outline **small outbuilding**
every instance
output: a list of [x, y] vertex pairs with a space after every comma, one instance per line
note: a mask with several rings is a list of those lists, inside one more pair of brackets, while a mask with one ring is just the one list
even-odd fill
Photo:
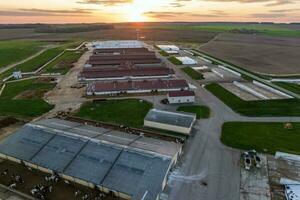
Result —
[[191, 103], [195, 102], [195, 93], [192, 91], [172, 91], [168, 93], [168, 100], [170, 104], [176, 104], [187, 103]]
[[195, 121], [196, 121], [196, 114], [187, 113], [183, 112], [173, 112], [155, 109], [153, 109], [149, 111], [144, 120], [144, 126], [146, 127], [159, 129], [164, 130], [181, 133], [186, 135], [190, 134]]
[[177, 59], [181, 61], [183, 65], [195, 65], [199, 63], [195, 60], [191, 58], [186, 56], [187, 57], [176, 57]]

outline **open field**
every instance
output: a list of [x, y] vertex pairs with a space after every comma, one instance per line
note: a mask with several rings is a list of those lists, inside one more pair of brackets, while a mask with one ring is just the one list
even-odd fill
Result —
[[182, 30], [198, 30], [214, 32], [234, 32], [238, 33], [259, 34], [271, 36], [294, 37], [300, 37], [300, 31], [291, 27], [287, 26], [282, 26], [274, 24], [264, 24], [252, 23], [254, 24], [246, 23], [191, 23], [170, 23], [168, 24], [163, 24], [149, 25], [146, 27], [153, 28], [161, 29]]
[[[24, 32], [20, 29], [0, 29], [0, 40], [11, 39], [20, 39], [27, 38], [41, 40], [90, 40], [111, 40], [115, 39], [122, 40], [136, 40], [136, 27], [128, 27], [124, 26], [120, 27], [117, 26], [115, 29], [107, 30], [102, 30], [85, 32], [71, 33], [37, 33], [32, 29], [24, 29]], [[140, 35], [145, 37], [145, 41], [160, 41], [183, 42], [188, 42], [205, 43], [212, 39], [217, 33], [198, 30], [168, 30], [146, 29], [140, 29]]]
[[300, 67], [299, 63], [300, 51], [300, 39], [292, 38], [280, 38], [252, 35], [232, 34], [220, 34], [217, 38], [211, 41], [207, 44], [201, 47], [200, 50], [210, 55], [233, 64], [241, 67], [245, 69], [259, 73], [283, 76], [284, 75], [289, 75], [300, 74]]
[[273, 154], [278, 151], [286, 152], [296, 154], [300, 154], [300, 147], [299, 143], [300, 139], [300, 123], [292, 123], [293, 127], [292, 129], [286, 129], [283, 123], [270, 123], [248, 122], [228, 122], [223, 125], [223, 127], [221, 139], [223, 143], [231, 147], [245, 150], [249, 150], [254, 149], [261, 152], [265, 152]]
[[62, 55], [58, 58], [52, 62], [43, 69], [43, 72], [48, 73], [57, 73], [66, 74], [72, 67], [73, 63], [77, 62], [84, 52], [83, 50], [79, 50], [77, 51], [67, 51]]
[[136, 128], [143, 128], [144, 118], [148, 112], [152, 108], [152, 104], [147, 102], [136, 99], [126, 99], [124, 100], [111, 100], [94, 102], [94, 103], [89, 102], [83, 105], [80, 109], [76, 114], [76, 116], [83, 118], [104, 122], [119, 124]]
[[183, 63], [175, 57], [173, 56], [171, 57], [169, 57], [168, 60], [175, 65], [182, 65]]
[[0, 41], [0, 68], [8, 65], [22, 60], [28, 57], [33, 55], [43, 48], [41, 46], [46, 45], [41, 42], [28, 40], [12, 40], [8, 41]]
[[184, 67], [186, 68], [182, 68], [182, 71], [188, 75], [193, 79], [196, 80], [200, 80], [204, 79], [204, 76], [199, 72], [190, 67]]
[[181, 111], [191, 113], [195, 113], [197, 115], [197, 119], [205, 118], [209, 118], [210, 114], [210, 109], [206, 106], [199, 106], [195, 105], [197, 106], [182, 106], [178, 107], [177, 111]]
[[[68, 42], [66, 43], [61, 45], [47, 50], [42, 53], [39, 55], [23, 63], [0, 74], [0, 79], [2, 80], [7, 77], [11, 75], [14, 71], [19, 70], [22, 72], [32, 72], [38, 69], [63, 52], [65, 49], [76, 46], [76, 47], [82, 42]], [[63, 72], [69, 71], [66, 69], [66, 67], [62, 67], [61, 69], [53, 69], [56, 66], [51, 66], [51, 62], [49, 68], [49, 71], [51, 68], [53, 71], [57, 71], [61, 70]], [[64, 58], [68, 59], [72, 57], [72, 59], [78, 57], [73, 54], [72, 55], [67, 54]]]
[[218, 84], [213, 83], [206, 86], [205, 88], [212, 93], [218, 98], [222, 101], [233, 110], [236, 112], [246, 116], [300, 116], [300, 100], [296, 99], [290, 99], [270, 100], [248, 101], [243, 100], [230, 92]]
[[28, 118], [35, 117], [47, 112], [53, 108], [53, 106], [44, 101], [42, 98], [45, 92], [46, 92], [53, 88], [56, 84], [45, 82], [39, 79], [29, 79], [31, 80], [20, 81], [7, 84], [0, 98], [0, 116], [14, 116], [24, 118]]
[[280, 82], [276, 82], [275, 84], [281, 87], [291, 91], [295, 93], [300, 95], [300, 85], [295, 83], [290, 83]]

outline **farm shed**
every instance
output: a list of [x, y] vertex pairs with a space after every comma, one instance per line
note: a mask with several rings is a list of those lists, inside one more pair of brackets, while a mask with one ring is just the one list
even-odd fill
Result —
[[173, 91], [168, 93], [168, 100], [170, 104], [174, 104], [187, 103], [191, 103], [195, 102], [195, 93], [192, 91]]
[[0, 145], [0, 158], [10, 160], [19, 163], [23, 162], [27, 166], [49, 173], [55, 172], [65, 179], [91, 188], [95, 187], [104, 192], [112, 192], [117, 196], [127, 199], [140, 200], [145, 196], [144, 200], [156, 200], [159, 194], [165, 186], [167, 173], [176, 160], [181, 151], [181, 145], [164, 141], [159, 141], [125, 133], [102, 128], [98, 128], [77, 123], [55, 119], [50, 119], [28, 124], [14, 134], [5, 139]]
[[189, 57], [176, 57], [177, 59], [181, 61], [183, 65], [195, 65], [199, 63], [195, 60]]
[[192, 129], [193, 124], [196, 120], [196, 116], [197, 115], [188, 113], [180, 112], [173, 112], [155, 109], [153, 109], [149, 111], [144, 120], [144, 126], [147, 127], [165, 130], [175, 132], [181, 133], [187, 135], [189, 135]]

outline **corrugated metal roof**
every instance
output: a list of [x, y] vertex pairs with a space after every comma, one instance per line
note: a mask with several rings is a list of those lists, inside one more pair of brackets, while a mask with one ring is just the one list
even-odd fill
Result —
[[153, 109], [149, 111], [145, 118], [146, 121], [150, 121], [164, 124], [173, 125], [188, 128], [190, 128], [193, 124], [196, 119], [196, 115], [194, 114], [187, 113], [181, 112], [173, 112], [155, 109]]
[[184, 91], [172, 91], [168, 93], [168, 96], [171, 97], [184, 97], [191, 96], [195, 96], [195, 93], [192, 91], [182, 90]]
[[[96, 139], [95, 137], [99, 137], [105, 133], [104, 129], [97, 130], [93, 128], [91, 129], [87, 126], [60, 120], [47, 120], [31, 124], [26, 125], [16, 133], [10, 136], [0, 143], [0, 152], [7, 155], [50, 169], [69, 176], [78, 178], [94, 184], [104, 186], [117, 191], [132, 195], [134, 200], [140, 200], [146, 191], [149, 193], [146, 199], [155, 200], [159, 192], [161, 192], [161, 186], [165, 176], [171, 163], [171, 158], [156, 153], [152, 153], [134, 148], [125, 148], [121, 145]], [[84, 132], [85, 129], [91, 132], [78, 135], [76, 132], [78, 127]], [[88, 137], [89, 133], [91, 137]]]

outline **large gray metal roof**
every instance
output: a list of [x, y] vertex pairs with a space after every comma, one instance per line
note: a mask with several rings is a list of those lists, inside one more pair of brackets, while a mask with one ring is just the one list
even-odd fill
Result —
[[[108, 129], [99, 129], [75, 123], [54, 119], [52, 120], [39, 121], [34, 124], [28, 124], [14, 134], [10, 136], [0, 143], [0, 153], [20, 159], [69, 176], [73, 177], [98, 185], [110, 188], [110, 189], [132, 195], [134, 199], [141, 199], [146, 193], [145, 200], [151, 200], [156, 198], [161, 189], [162, 183], [170, 165], [172, 156], [168, 155], [163, 155], [155, 151], [151, 152], [151, 148], [141, 149], [137, 147], [131, 147], [127, 145], [115, 143], [116, 139], [110, 141], [97, 139], [97, 137], [103, 138]], [[137, 136], [129, 136], [126, 140], [131, 144], [138, 140]], [[127, 137], [118, 131], [117, 138], [122, 136]], [[145, 138], [140, 145], [145, 146]], [[86, 133], [78, 134], [79, 129]], [[167, 150], [173, 151], [170, 145]], [[151, 142], [156, 145], [160, 142]], [[109, 134], [113, 135], [113, 131]]]
[[155, 109], [153, 109], [149, 111], [145, 118], [146, 121], [150, 121], [165, 124], [172, 125], [189, 128], [192, 126], [196, 118], [196, 115], [194, 114], [179, 112], [173, 112]]

